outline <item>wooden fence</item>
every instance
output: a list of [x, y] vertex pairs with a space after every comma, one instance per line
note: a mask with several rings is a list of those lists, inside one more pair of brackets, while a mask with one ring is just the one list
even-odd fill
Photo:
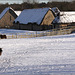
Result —
[[15, 34], [11, 33], [13, 34], [5, 34], [7, 37], [7, 39], [11, 39], [24, 38], [30, 38], [37, 37], [48, 36], [61, 35], [70, 34], [72, 31], [72, 29], [62, 29], [58, 30], [54, 29], [55, 30], [43, 31], [39, 31], [31, 32], [27, 32], [24, 34], [18, 34], [20, 33]]

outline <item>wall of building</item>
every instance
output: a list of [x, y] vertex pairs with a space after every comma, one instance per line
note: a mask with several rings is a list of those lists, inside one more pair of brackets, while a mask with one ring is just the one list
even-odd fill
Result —
[[28, 30], [39, 31], [52, 29], [52, 25], [43, 25], [31, 24], [23, 25], [25, 24], [15, 24], [11, 27], [14, 29], [15, 29]]
[[23, 24], [15, 24], [11, 27], [14, 29], [18, 29], [25, 30], [42, 30], [43, 29], [42, 26], [30, 24], [25, 25]]
[[41, 24], [42, 25], [51, 25], [51, 24], [55, 18], [52, 12], [52, 11], [49, 10], [45, 16]]
[[5, 15], [0, 19], [0, 28], [11, 28], [9, 27], [13, 26], [13, 21], [16, 19], [12, 16], [13, 15], [8, 12], [10, 11], [7, 11]]

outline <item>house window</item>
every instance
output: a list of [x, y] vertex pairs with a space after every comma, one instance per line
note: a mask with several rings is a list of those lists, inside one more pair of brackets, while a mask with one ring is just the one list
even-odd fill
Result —
[[11, 20], [11, 15], [10, 17], [10, 22]]

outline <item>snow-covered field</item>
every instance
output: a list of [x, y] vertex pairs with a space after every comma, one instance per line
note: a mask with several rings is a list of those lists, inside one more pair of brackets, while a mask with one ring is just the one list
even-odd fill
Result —
[[21, 34], [19, 33], [23, 34], [27, 32], [35, 32], [33, 31], [21, 30], [9, 29], [0, 29], [0, 34]]
[[[7, 34], [5, 35], [17, 34], [17, 35], [29, 33], [30, 34], [36, 34], [36, 31], [31, 31], [25, 30], [21, 30], [9, 29], [0, 29], [0, 34]], [[37, 34], [41, 33], [46, 32], [46, 31], [37, 31]], [[47, 31], [47, 32], [48, 32], [49, 31]]]
[[3, 50], [2, 56], [0, 56], [0, 75], [75, 75], [75, 34], [69, 34], [71, 35], [67, 35], [53, 36], [41, 37], [33, 38], [17, 39], [6, 39], [4, 40], [5, 39], [0, 40], [0, 46]]

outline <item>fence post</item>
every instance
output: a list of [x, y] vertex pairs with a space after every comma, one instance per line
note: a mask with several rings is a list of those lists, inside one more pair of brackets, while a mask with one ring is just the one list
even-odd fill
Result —
[[22, 39], [22, 34], [21, 37]]
[[17, 37], [17, 32], [16, 34], [16, 39]]
[[12, 40], [13, 38], [13, 33], [12, 35]]
[[37, 36], [37, 30], [36, 32], [36, 38]]

